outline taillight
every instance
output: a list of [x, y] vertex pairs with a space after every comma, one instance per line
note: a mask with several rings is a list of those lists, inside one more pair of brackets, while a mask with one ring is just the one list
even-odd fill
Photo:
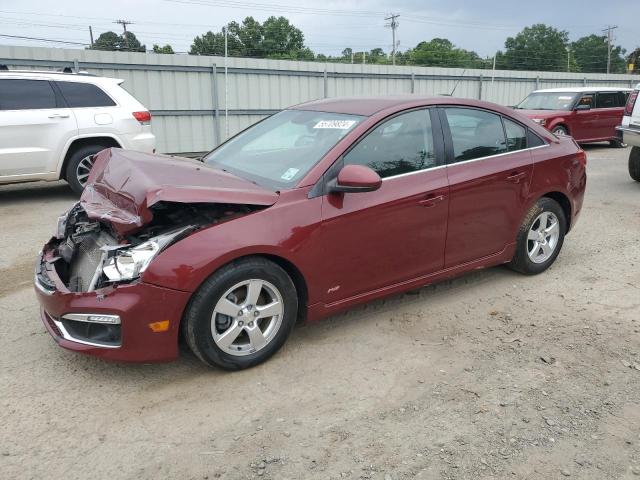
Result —
[[132, 112], [133, 117], [139, 122], [144, 125], [146, 125], [150, 124], [151, 119], [151, 115], [149, 111], [140, 111], [136, 112]]
[[581, 149], [580, 149], [578, 153], [577, 152], [577, 157], [581, 164], [586, 167], [587, 163], [587, 156], [585, 151]]
[[639, 92], [638, 90], [634, 90], [629, 96], [625, 108], [624, 114], [629, 116], [632, 115], [634, 108]]

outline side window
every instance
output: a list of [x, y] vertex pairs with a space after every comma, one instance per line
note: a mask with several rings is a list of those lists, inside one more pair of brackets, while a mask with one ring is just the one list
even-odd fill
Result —
[[458, 108], [445, 108], [446, 113], [453, 144], [455, 161], [457, 162], [475, 159], [507, 152], [507, 145], [501, 118], [496, 114], [474, 109]]
[[49, 82], [44, 80], [0, 79], [0, 110], [52, 109], [56, 107], [56, 99], [55, 94]]
[[585, 94], [581, 97], [576, 106], [587, 105], [591, 108], [595, 108], [595, 94], [591, 93], [587, 94]]
[[630, 92], [619, 92], [618, 95], [618, 102], [617, 107], [621, 107], [622, 108], [626, 106], [626, 103]]
[[380, 124], [344, 156], [344, 164], [354, 164], [368, 166], [379, 174], [383, 178], [430, 168], [436, 166], [436, 161], [429, 110], [418, 110], [396, 116]]
[[504, 123], [507, 140], [507, 147], [509, 151], [513, 151], [525, 149], [527, 148], [527, 133], [526, 129], [522, 126], [508, 119], [503, 117], [503, 121]]
[[619, 107], [620, 100], [619, 99], [619, 92], [598, 92], [596, 99], [596, 108], [612, 108]]
[[56, 82], [61, 91], [67, 103], [70, 108], [96, 107], [109, 106], [116, 106], [115, 102], [105, 93], [99, 88], [93, 84], [74, 82], [68, 82]]

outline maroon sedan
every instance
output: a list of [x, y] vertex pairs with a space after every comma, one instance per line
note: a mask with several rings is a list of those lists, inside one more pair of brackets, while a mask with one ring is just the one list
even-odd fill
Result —
[[488, 103], [450, 98], [411, 97], [326, 99], [295, 106], [270, 117], [240, 133], [198, 161], [109, 149], [98, 154], [88, 185], [79, 202], [59, 220], [56, 234], [44, 247], [36, 267], [35, 284], [46, 330], [65, 348], [114, 360], [150, 362], [175, 359], [180, 331], [193, 352], [207, 364], [232, 369], [248, 368], [267, 359], [283, 345], [297, 320], [313, 321], [366, 301], [426, 285], [473, 270], [505, 263], [523, 274], [541, 273], [554, 262], [580, 211], [586, 183], [585, 154], [570, 137], [558, 138], [516, 111]]

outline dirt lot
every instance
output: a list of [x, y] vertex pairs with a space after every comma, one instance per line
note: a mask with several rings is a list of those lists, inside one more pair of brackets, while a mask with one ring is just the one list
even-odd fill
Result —
[[52, 230], [56, 218], [74, 199], [64, 184], [41, 184], [0, 187], [0, 478], [123, 478], [148, 479], [265, 478], [481, 479], [490, 478], [551, 479], [559, 478], [600, 479], [640, 478], [640, 184], [631, 181], [626, 170], [627, 150], [589, 147], [588, 190], [583, 214], [554, 266], [545, 274], [528, 278], [499, 267], [368, 306], [317, 324], [297, 328], [281, 352], [265, 364], [251, 370], [232, 374], [205, 368], [186, 350], [176, 363], [156, 365], [112, 364], [59, 349], [41, 325], [31, 285], [33, 257]]

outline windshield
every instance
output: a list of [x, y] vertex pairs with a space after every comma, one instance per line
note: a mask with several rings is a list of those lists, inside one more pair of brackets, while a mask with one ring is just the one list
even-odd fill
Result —
[[236, 175], [272, 189], [276, 189], [293, 186], [343, 137], [365, 118], [360, 116], [323, 112], [296, 110], [284, 110], [243, 131], [204, 157], [203, 161], [210, 166], [222, 169]]
[[563, 93], [541, 92], [533, 92], [522, 101], [516, 108], [520, 109], [535, 110], [571, 110], [572, 107], [578, 94], [574, 92]]

